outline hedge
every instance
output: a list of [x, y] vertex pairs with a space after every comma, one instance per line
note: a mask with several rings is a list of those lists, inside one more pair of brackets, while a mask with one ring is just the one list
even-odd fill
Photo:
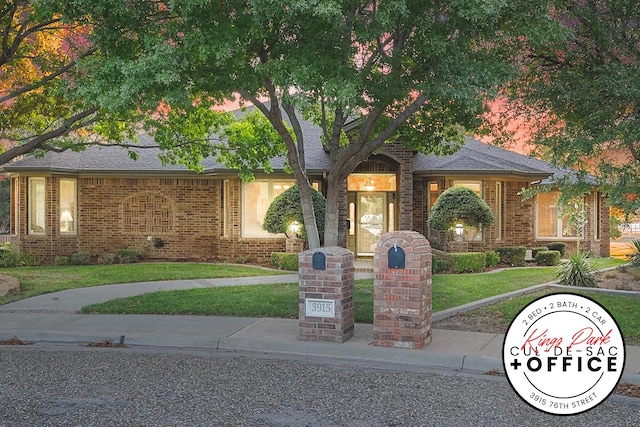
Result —
[[565, 254], [566, 244], [561, 242], [553, 242], [546, 245], [549, 251], [550, 250], [555, 250], [559, 252], [562, 258]]
[[526, 252], [526, 246], [513, 246], [511, 247], [502, 247], [496, 249], [500, 256], [500, 262], [507, 265], [514, 266], [522, 266], [525, 264]]
[[274, 268], [285, 270], [294, 271], [298, 271], [299, 267], [299, 254], [295, 253], [275, 252], [271, 252], [271, 261]]
[[535, 257], [535, 261], [540, 265], [545, 266], [554, 266], [559, 264], [561, 256], [559, 251], [555, 250], [547, 250], [545, 251], [538, 251]]
[[499, 263], [500, 259], [500, 255], [495, 251], [488, 251], [484, 254], [486, 255], [486, 259], [485, 266], [488, 268], [492, 268], [496, 266]]
[[542, 251], [546, 251], [551, 250], [546, 246], [543, 246], [539, 247], [533, 247], [532, 250], [532, 258], [535, 259], [538, 252]]
[[486, 255], [482, 252], [473, 252], [469, 253], [451, 253], [446, 255], [446, 259], [450, 270], [455, 273], [474, 272], [480, 272], [484, 269], [486, 261]]

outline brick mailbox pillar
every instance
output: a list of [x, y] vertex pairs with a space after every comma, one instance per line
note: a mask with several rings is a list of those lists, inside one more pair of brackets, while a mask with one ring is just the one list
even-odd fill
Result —
[[374, 345], [381, 346], [415, 349], [419, 349], [431, 341], [432, 282], [431, 281], [431, 247], [426, 238], [417, 232], [411, 231], [395, 231], [381, 236], [374, 254], [374, 323], [373, 327]]
[[299, 258], [299, 338], [303, 340], [344, 342], [353, 337], [354, 333], [354, 256], [352, 252], [344, 248], [338, 247], [325, 247], [300, 253]]

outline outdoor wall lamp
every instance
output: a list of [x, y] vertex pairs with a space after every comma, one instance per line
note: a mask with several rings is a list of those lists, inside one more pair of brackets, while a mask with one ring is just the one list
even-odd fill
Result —
[[463, 234], [464, 230], [464, 225], [460, 223], [459, 223], [455, 225], [455, 232], [456, 236], [460, 236]]
[[294, 237], [298, 237], [298, 233], [300, 230], [300, 225], [297, 221], [293, 221], [293, 222], [289, 224], [289, 230], [293, 236]]

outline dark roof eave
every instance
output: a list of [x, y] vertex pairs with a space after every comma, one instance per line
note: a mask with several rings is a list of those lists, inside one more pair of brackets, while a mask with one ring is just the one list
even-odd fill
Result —
[[429, 176], [481, 176], [485, 177], [490, 176], [513, 177], [518, 177], [536, 180], [544, 179], [554, 175], [551, 173], [535, 173], [516, 171], [492, 170], [436, 170], [431, 170], [427, 171], [415, 171], [414, 175], [422, 177]]

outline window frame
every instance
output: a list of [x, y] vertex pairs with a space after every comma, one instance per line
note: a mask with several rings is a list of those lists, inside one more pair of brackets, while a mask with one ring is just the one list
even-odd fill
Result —
[[[572, 236], [564, 235], [564, 231], [566, 227], [565, 220], [558, 211], [557, 205], [557, 201], [560, 196], [560, 191], [552, 191], [546, 192], [536, 195], [535, 204], [535, 239], [542, 241], [555, 241], [557, 240], [574, 241], [578, 239], [578, 237], [574, 235]], [[540, 233], [540, 194], [557, 194], [555, 201], [556, 205], [556, 236], [541, 236]], [[583, 230], [583, 236], [585, 233]]]
[[[247, 218], [247, 214], [248, 212], [246, 200], [247, 194], [247, 188], [249, 185], [266, 182], [268, 186], [268, 195], [269, 205], [272, 203], [275, 197], [285, 191], [296, 183], [295, 180], [286, 178], [280, 179], [273, 179], [257, 179], [242, 184], [241, 205], [242, 203], [241, 228], [241, 237], [244, 239], [274, 239], [286, 237], [284, 234], [273, 234], [261, 229], [262, 232], [258, 233], [248, 233]], [[286, 189], [285, 187], [281, 192], [277, 193], [274, 187], [275, 183], [285, 184]], [[266, 208], [264, 214], [266, 216]], [[264, 217], [260, 219], [264, 221]]]
[[[27, 234], [33, 236], [42, 236], [46, 235], [46, 227], [47, 223], [46, 216], [47, 209], [46, 196], [46, 179], [43, 177], [29, 177], [27, 181], [28, 182], [27, 189], [28, 198], [27, 207]], [[42, 220], [43, 221], [42, 225], [37, 224], [37, 226], [42, 228], [42, 231], [33, 229], [34, 221], [33, 223], [34, 209], [41, 210], [44, 212]], [[42, 184], [43, 188], [42, 200], [37, 200], [37, 194], [33, 194], [36, 190], [36, 183]], [[40, 203], [42, 204], [42, 209], [38, 208]]]
[[[58, 184], [58, 198], [59, 216], [58, 227], [60, 235], [69, 236], [73, 236], [77, 235], [78, 223], [77, 219], [78, 203], [78, 190], [77, 179], [73, 178], [60, 178]], [[71, 222], [73, 223], [72, 230], [63, 230], [63, 224], [62, 216], [64, 212], [69, 209], [64, 209], [62, 205], [62, 185], [63, 181], [68, 181], [73, 183], [73, 195], [72, 208], [69, 210], [72, 218]]]

